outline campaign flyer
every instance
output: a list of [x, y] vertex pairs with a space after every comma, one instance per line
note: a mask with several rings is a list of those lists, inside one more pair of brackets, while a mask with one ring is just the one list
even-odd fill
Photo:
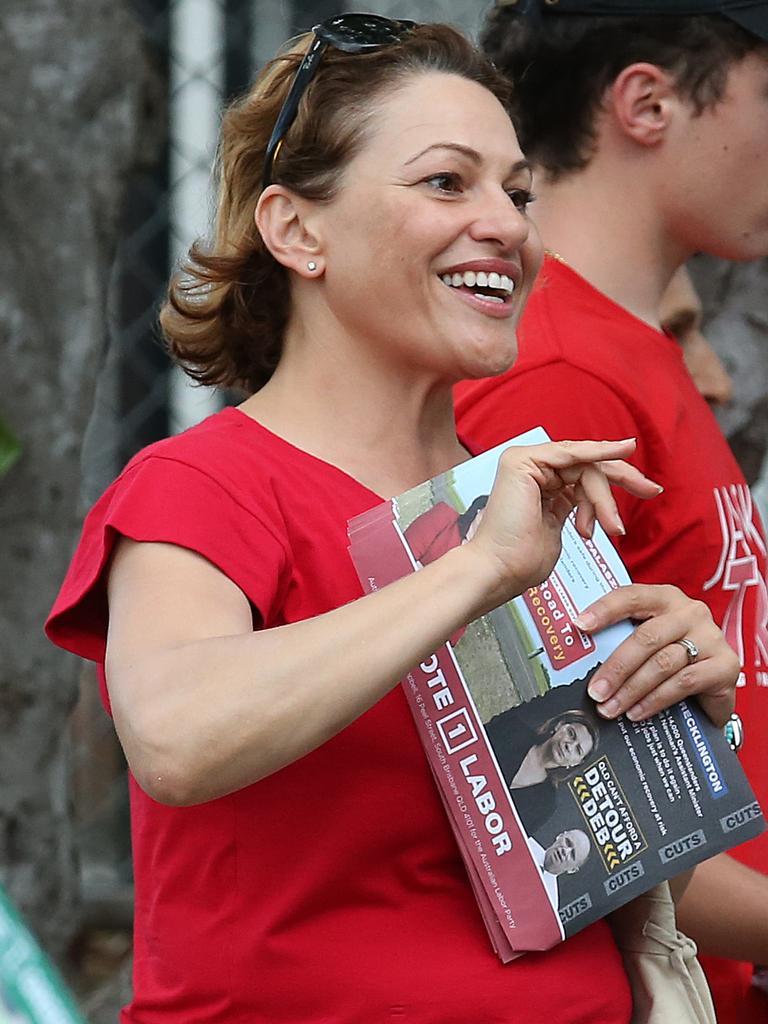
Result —
[[[644, 723], [601, 720], [585, 690], [593, 674], [633, 627], [623, 622], [590, 637], [579, 632], [572, 619], [604, 592], [631, 581], [619, 556], [598, 525], [591, 540], [582, 539], [570, 520], [564, 529], [562, 555], [547, 580], [461, 630], [408, 674], [402, 683], [496, 952], [505, 962], [525, 951], [546, 949], [662, 881], [762, 832], [765, 822], [735, 755], [694, 701], [683, 702]], [[367, 593], [420, 568], [472, 536], [490, 493], [501, 452], [510, 444], [541, 443], [549, 438], [539, 427], [358, 516], [349, 523], [350, 553]]]

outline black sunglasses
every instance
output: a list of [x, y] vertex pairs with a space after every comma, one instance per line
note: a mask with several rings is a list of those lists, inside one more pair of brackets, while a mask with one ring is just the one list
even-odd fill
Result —
[[416, 27], [417, 23], [409, 20], [394, 20], [372, 14], [348, 13], [335, 16], [313, 27], [314, 37], [297, 71], [288, 94], [279, 113], [265, 152], [262, 189], [271, 184], [274, 163], [286, 134], [296, 117], [300, 100], [317, 70], [323, 53], [330, 46], [346, 53], [354, 54], [368, 52], [395, 44]]

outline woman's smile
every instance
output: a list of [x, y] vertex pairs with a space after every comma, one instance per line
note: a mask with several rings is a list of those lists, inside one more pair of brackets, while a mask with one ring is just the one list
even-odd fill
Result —
[[438, 275], [443, 284], [454, 291], [458, 297], [483, 313], [494, 317], [503, 318], [514, 314], [516, 307], [512, 300], [517, 285], [521, 277], [520, 267], [510, 261], [498, 259], [482, 259], [472, 261], [449, 268]]

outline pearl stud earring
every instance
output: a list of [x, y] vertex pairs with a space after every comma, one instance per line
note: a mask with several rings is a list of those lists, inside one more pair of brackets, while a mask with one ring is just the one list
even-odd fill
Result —
[[311, 272], [315, 272], [317, 269], [317, 264], [314, 260], [310, 260], [307, 264], [307, 269]]

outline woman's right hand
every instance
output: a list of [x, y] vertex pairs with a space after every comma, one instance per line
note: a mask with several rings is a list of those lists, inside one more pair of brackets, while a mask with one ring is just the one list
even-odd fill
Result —
[[562, 441], [530, 446], [512, 446], [502, 454], [493, 488], [485, 512], [474, 536], [462, 549], [490, 572], [491, 585], [487, 605], [477, 614], [483, 614], [540, 583], [550, 574], [560, 554], [562, 529], [568, 515], [576, 507], [576, 526], [583, 537], [590, 537], [596, 520], [609, 535], [623, 535], [625, 531], [610, 487], [616, 483], [639, 498], [656, 497], [663, 489], [625, 461], [635, 450], [635, 438], [617, 441]]

